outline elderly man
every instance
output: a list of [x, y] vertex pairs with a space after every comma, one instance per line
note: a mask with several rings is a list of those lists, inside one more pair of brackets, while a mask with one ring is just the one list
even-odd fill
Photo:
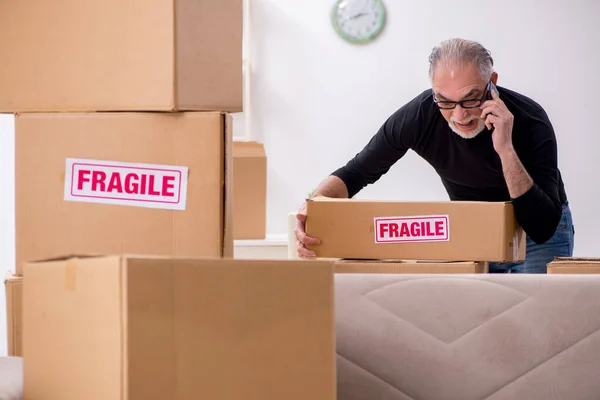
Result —
[[[434, 48], [429, 58], [429, 74], [432, 88], [421, 93], [390, 116], [362, 150], [323, 181], [313, 194], [331, 197], [352, 197], [367, 185], [375, 182], [411, 148], [436, 169], [451, 200], [482, 201], [512, 201], [517, 219], [527, 235], [526, 261], [518, 263], [490, 263], [490, 273], [546, 273], [546, 264], [556, 256], [572, 256], [574, 240], [573, 222], [560, 172], [557, 166], [557, 144], [552, 125], [544, 109], [530, 98], [503, 87], [496, 87], [498, 75], [493, 68], [493, 60], [488, 50], [478, 43], [462, 39], [450, 39]], [[296, 231], [299, 257], [314, 257], [315, 253], [307, 249], [305, 245], [319, 243], [319, 239], [308, 237], [305, 232], [306, 211], [304, 203], [299, 211]]]

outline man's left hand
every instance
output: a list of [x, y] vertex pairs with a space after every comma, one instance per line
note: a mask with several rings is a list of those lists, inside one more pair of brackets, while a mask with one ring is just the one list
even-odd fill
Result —
[[491, 92], [492, 96], [492, 100], [485, 101], [480, 107], [482, 110], [481, 118], [485, 120], [486, 127], [490, 130], [493, 129], [492, 137], [494, 148], [499, 155], [512, 149], [512, 133], [514, 117], [512, 113], [508, 109], [503, 101], [499, 97], [496, 91], [492, 89]]

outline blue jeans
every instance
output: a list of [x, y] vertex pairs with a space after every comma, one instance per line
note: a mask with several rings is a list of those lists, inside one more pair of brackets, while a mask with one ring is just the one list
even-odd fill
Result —
[[489, 263], [489, 273], [547, 273], [547, 264], [553, 260], [555, 256], [571, 257], [573, 253], [574, 243], [574, 227], [571, 212], [567, 201], [562, 207], [562, 215], [557, 228], [553, 236], [546, 242], [542, 244], [536, 244], [527, 235], [526, 240], [526, 257], [525, 261], [516, 263]]

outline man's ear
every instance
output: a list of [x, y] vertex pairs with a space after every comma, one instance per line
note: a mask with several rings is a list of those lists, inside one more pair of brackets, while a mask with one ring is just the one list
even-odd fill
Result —
[[493, 84], [497, 86], [498, 73], [497, 72], [493, 72], [490, 79], [493, 83]]

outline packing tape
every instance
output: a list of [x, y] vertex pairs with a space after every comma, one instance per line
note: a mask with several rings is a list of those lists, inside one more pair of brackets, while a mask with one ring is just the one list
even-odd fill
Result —
[[76, 259], [70, 259], [66, 260], [65, 269], [65, 289], [73, 292], [76, 288], [77, 274], [77, 263]]

